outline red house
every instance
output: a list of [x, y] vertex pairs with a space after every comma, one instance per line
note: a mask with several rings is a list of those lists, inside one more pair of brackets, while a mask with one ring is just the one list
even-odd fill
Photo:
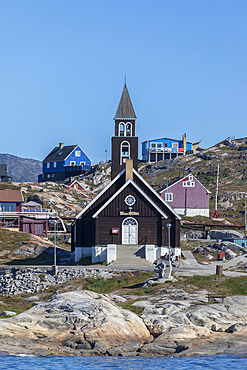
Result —
[[77, 180], [73, 180], [75, 181], [71, 181], [65, 185], [69, 186], [71, 188], [78, 190], [86, 190], [84, 186]]
[[20, 190], [15, 190], [7, 189], [5, 190], [0, 190], [0, 212], [14, 212], [18, 211], [18, 213], [21, 209], [21, 203], [23, 203], [23, 198], [22, 194]]
[[191, 173], [189, 175], [181, 179], [164, 189], [159, 192], [162, 198], [179, 214], [189, 216], [204, 216], [209, 217], [209, 197], [210, 191], [203, 186]]

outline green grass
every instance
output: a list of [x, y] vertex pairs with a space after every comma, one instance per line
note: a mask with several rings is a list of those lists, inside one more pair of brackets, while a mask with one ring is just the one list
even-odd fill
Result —
[[141, 272], [137, 271], [137, 272], [130, 273], [126, 272], [122, 276], [116, 277], [112, 277], [114, 278], [103, 280], [105, 279], [93, 279], [91, 278], [85, 279], [84, 288], [98, 293], [102, 293], [102, 294], [111, 292], [115, 290], [122, 289], [134, 289], [136, 285], [140, 284], [144, 282], [151, 276], [153, 276], [153, 273]]
[[12, 185], [14, 184], [10, 183], [1, 182], [0, 185], [0, 190], [4, 190], [8, 189], [15, 190], [20, 190], [21, 188], [21, 186], [17, 185]]
[[143, 308], [135, 306], [132, 306], [133, 303], [137, 301], [138, 300], [130, 300], [127, 302], [123, 302], [119, 303], [119, 302], [115, 304], [118, 306], [128, 310], [138, 315], [138, 316], [142, 316], [141, 315], [143, 311]]
[[180, 278], [178, 283], [181, 287], [190, 292], [192, 291], [205, 289], [209, 291], [210, 293], [232, 295], [247, 295], [247, 277], [240, 277], [232, 278], [224, 276], [219, 276], [215, 275], [209, 276], [199, 276], [198, 275], [191, 277], [186, 277]]
[[230, 278], [223, 282], [222, 285], [231, 295], [247, 295], [247, 277], [237, 277], [235, 278]]
[[125, 294], [129, 295], [135, 295], [139, 296], [146, 295], [150, 295], [155, 293], [161, 288], [161, 284], [157, 285], [155, 285], [147, 287], [141, 287], [134, 290]]

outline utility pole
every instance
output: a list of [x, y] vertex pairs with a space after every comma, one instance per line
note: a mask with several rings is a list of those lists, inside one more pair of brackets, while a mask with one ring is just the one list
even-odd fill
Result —
[[168, 240], [169, 256], [169, 279], [171, 276], [172, 269], [171, 256], [171, 247], [170, 234], [170, 230], [172, 226], [171, 223], [169, 223], [165, 226], [167, 226], [168, 232]]
[[209, 217], [212, 218], [222, 218], [222, 217], [218, 211], [217, 208], [218, 196], [218, 192], [219, 176], [219, 165], [218, 163], [217, 172], [216, 188], [215, 193], [215, 209], [211, 216]]
[[218, 162], [217, 173], [217, 180], [216, 185], [215, 200], [215, 209], [217, 212], [217, 204], [218, 192], [218, 188], [219, 174], [219, 164]]
[[55, 275], [56, 277], [57, 273], [57, 268], [56, 253], [56, 225], [57, 221], [56, 219], [52, 222], [54, 222], [54, 263], [52, 269], [53, 275]]

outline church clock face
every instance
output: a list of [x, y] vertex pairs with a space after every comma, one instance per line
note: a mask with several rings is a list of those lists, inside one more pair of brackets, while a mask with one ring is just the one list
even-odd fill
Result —
[[126, 205], [131, 206], [133, 206], [136, 200], [135, 200], [134, 196], [130, 195], [128, 195], [125, 199], [125, 201]]

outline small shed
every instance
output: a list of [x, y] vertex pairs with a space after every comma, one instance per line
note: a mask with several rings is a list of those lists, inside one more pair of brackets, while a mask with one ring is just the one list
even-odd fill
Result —
[[25, 217], [21, 217], [20, 222], [20, 231], [22, 231], [26, 233], [30, 233], [34, 235], [40, 236], [44, 236], [44, 233], [47, 237], [48, 224], [48, 220], [37, 220], [33, 218]]

